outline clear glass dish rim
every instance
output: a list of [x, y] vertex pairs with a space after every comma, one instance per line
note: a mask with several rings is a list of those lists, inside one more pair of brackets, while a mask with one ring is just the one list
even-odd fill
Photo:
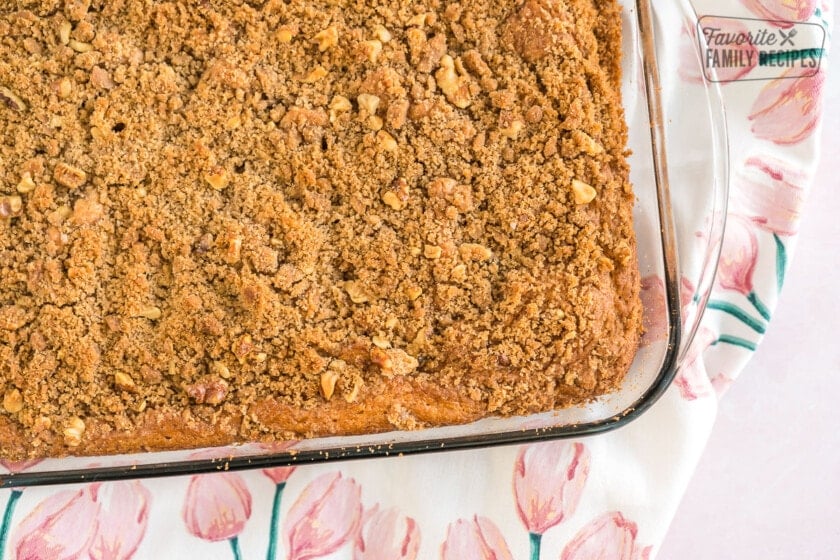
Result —
[[[667, 330], [667, 350], [660, 369], [653, 383], [623, 412], [604, 419], [578, 424], [526, 429], [369, 446], [352, 446], [318, 450], [286, 451], [260, 455], [189, 459], [184, 461], [167, 461], [145, 464], [9, 473], [0, 475], [0, 488], [93, 482], [199, 474], [211, 472], [266, 468], [341, 460], [363, 459], [514, 444], [523, 444], [563, 438], [577, 438], [595, 435], [623, 427], [642, 415], [663, 395], [676, 376], [681, 355], [693, 339], [705, 309], [706, 297], [700, 299], [696, 319], [687, 333], [683, 331], [680, 306], [680, 271], [677, 239], [671, 206], [663, 112], [660, 96], [661, 91], [654, 33], [654, 19], [651, 0], [635, 0], [641, 57], [650, 124], [653, 167], [661, 229], [662, 252], [668, 321]], [[712, 141], [721, 156], [715, 160], [714, 180], [717, 186], [715, 193], [716, 212], [721, 223], [710, 225], [710, 231], [719, 228], [719, 236], [710, 249], [708, 270], [704, 268], [699, 286], [710, 283], [715, 276], [722, 238], [728, 189], [729, 141], [719, 84], [704, 81], [704, 86], [712, 93], [711, 114]], [[693, 7], [688, 0], [679, 0], [683, 11], [696, 17]]]

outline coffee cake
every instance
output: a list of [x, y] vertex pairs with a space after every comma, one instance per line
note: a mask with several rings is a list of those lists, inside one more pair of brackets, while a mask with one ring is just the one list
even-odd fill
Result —
[[620, 11], [615, 1], [567, 0], [427, 2], [304, 0], [10, 0], [0, 4], [0, 456], [7, 458], [114, 453], [416, 428], [471, 421], [489, 415], [519, 415], [584, 403], [617, 387], [634, 356], [642, 326], [623, 113], [620, 104]]

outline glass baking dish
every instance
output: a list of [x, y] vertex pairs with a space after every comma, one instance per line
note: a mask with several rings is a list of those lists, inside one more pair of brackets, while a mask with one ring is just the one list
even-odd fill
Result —
[[[677, 83], [679, 71], [701, 72], [699, 51], [692, 57], [673, 47], [697, 19], [688, 1], [652, 3], [648, 0], [625, 4], [622, 15], [624, 32], [623, 95], [629, 133], [631, 177], [637, 197], [634, 213], [641, 277], [660, 277], [663, 290], [651, 290], [645, 301], [646, 324], [665, 325], [665, 335], [641, 348], [620, 390], [586, 405], [522, 417], [484, 419], [470, 424], [366, 435], [319, 438], [270, 445], [253, 443], [222, 447], [98, 457], [72, 457], [15, 465], [14, 473], [0, 475], [0, 487], [26, 486], [174, 475], [414, 453], [537, 441], [555, 438], [585, 436], [619, 428], [646, 412], [674, 380], [681, 356], [697, 328], [715, 272], [724, 223], [728, 180], [728, 148], [723, 108], [717, 83]], [[696, 40], [687, 41], [697, 51]], [[681, 310], [681, 285], [684, 304]]]

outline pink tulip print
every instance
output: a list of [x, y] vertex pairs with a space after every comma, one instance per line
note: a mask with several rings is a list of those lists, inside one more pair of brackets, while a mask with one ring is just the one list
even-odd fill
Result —
[[606, 513], [594, 519], [580, 530], [572, 540], [563, 549], [560, 560], [646, 560], [650, 556], [651, 546], [641, 547], [636, 541], [638, 530], [636, 524], [624, 517], [621, 513], [616, 511]]
[[727, 221], [725, 234], [718, 267], [717, 282], [721, 288], [738, 292], [745, 296], [753, 292], [753, 276], [758, 258], [759, 245], [755, 234], [750, 226], [750, 222], [742, 217], [730, 214]]
[[539, 558], [542, 535], [548, 530], [573, 514], [580, 500], [588, 476], [590, 465], [590, 453], [584, 444], [577, 442], [554, 441], [526, 446], [520, 449], [515, 462], [513, 484], [518, 516], [530, 534], [532, 558]]
[[694, 339], [678, 369], [674, 384], [678, 389], [683, 399], [690, 401], [710, 395], [710, 385], [705, 369], [702, 357], [707, 348], [716, 342], [718, 338], [714, 332], [705, 327], [701, 327]]
[[270, 524], [268, 552], [267, 550], [267, 560], [274, 560], [277, 554], [278, 528], [282, 498], [286, 483], [297, 467], [276, 467], [274, 468], [263, 469], [262, 473], [274, 483], [275, 487]]
[[441, 548], [441, 560], [512, 560], [512, 556], [505, 540], [499, 529], [490, 519], [476, 515], [472, 520], [460, 519], [449, 525], [444, 542]]
[[365, 513], [363, 525], [356, 540], [353, 556], [354, 560], [415, 560], [418, 556], [420, 541], [420, 531], [415, 519], [403, 515], [395, 508], [380, 511], [377, 506]]
[[97, 517], [97, 530], [88, 550], [89, 560], [128, 560], [132, 558], [145, 534], [148, 521], [151, 496], [148, 490], [138, 481], [106, 482], [99, 487], [98, 494], [100, 506]]
[[190, 480], [182, 512], [182, 517], [189, 532], [196, 537], [212, 542], [228, 540], [236, 560], [241, 558], [238, 537], [251, 515], [252, 497], [242, 477], [234, 473], [221, 472], [194, 476]]
[[825, 72], [821, 67], [814, 75], [802, 75], [795, 77], [801, 69], [794, 67], [786, 72], [783, 76], [768, 83], [755, 100], [748, 118], [752, 123], [752, 132], [759, 138], [768, 140], [780, 145], [795, 144], [800, 142], [812, 135], [821, 116], [821, 93], [825, 80]]
[[305, 560], [322, 557], [332, 553], [355, 538], [359, 527], [362, 513], [361, 488], [352, 478], [346, 478], [339, 472], [323, 474], [307, 485], [290, 509], [284, 524], [284, 533], [290, 560]]
[[816, 0], [741, 0], [741, 3], [762, 19], [769, 20], [779, 27], [786, 28], [793, 26], [791, 22], [798, 22], [805, 21], [815, 12], [816, 6]]
[[14, 558], [18, 560], [80, 560], [86, 557], [86, 553], [95, 536], [98, 525], [98, 512], [100, 507], [97, 494], [99, 486], [94, 484], [75, 490], [66, 490], [52, 495], [41, 502], [23, 519], [17, 527], [12, 544]]
[[735, 176], [735, 185], [730, 202], [730, 210], [751, 220], [757, 227], [779, 236], [791, 236], [798, 232], [805, 192], [804, 185], [808, 184], [810, 178], [808, 174], [776, 158], [762, 155], [749, 157], [743, 164]]

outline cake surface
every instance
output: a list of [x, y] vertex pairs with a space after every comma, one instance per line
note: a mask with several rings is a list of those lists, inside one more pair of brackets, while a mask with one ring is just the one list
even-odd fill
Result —
[[620, 103], [621, 14], [615, 1], [557, 0], [438, 2], [293, 0], [289, 1], [13, 0], [0, 4], [0, 425], [0, 458], [112, 453], [367, 432], [467, 422], [489, 415], [527, 414], [586, 402], [619, 386], [636, 352], [642, 319], [623, 114]]

